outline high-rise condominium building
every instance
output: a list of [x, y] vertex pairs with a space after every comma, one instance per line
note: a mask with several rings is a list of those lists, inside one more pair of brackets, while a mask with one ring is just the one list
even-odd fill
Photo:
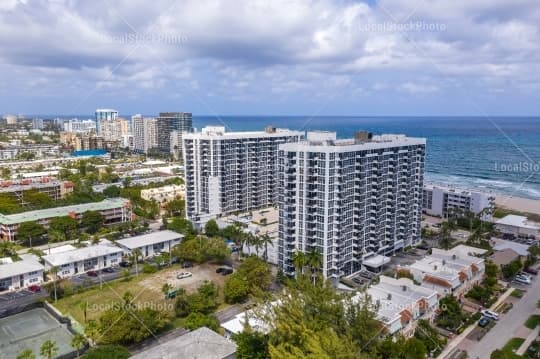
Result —
[[275, 204], [277, 199], [277, 163], [278, 145], [290, 142], [296, 142], [303, 136], [302, 132], [283, 129], [268, 128], [264, 131], [244, 132], [226, 132], [225, 127], [204, 127], [201, 132], [183, 134], [183, 150], [185, 169], [187, 217], [191, 220], [198, 223], [203, 223], [211, 218], [239, 211], [247, 211], [270, 206]]
[[113, 109], [97, 109], [95, 113], [95, 117], [97, 129], [97, 133], [101, 136], [100, 122], [104, 120], [105, 121], [109, 121], [116, 120], [118, 117], [118, 111], [117, 111]]
[[157, 120], [154, 118], [148, 118], [138, 114], [132, 117], [133, 135], [133, 145], [134, 151], [141, 153], [147, 153], [149, 149], [154, 149], [158, 147], [157, 126]]
[[293, 258], [296, 251], [304, 252], [317, 251], [322, 255], [322, 274], [330, 278], [338, 278], [358, 271], [369, 262], [372, 267], [384, 262], [386, 256], [397, 250], [416, 243], [420, 240], [420, 229], [426, 139], [406, 137], [402, 135], [388, 135], [374, 136], [366, 132], [357, 132], [355, 139], [337, 140], [334, 132], [309, 132], [305, 141], [281, 145], [279, 149], [279, 226], [278, 265], [286, 273], [292, 275], [295, 271]]
[[104, 139], [106, 141], [123, 141], [123, 137], [130, 135], [130, 123], [124, 118], [117, 118], [112, 120], [107, 120], [103, 119], [99, 121], [99, 127], [100, 134]]
[[164, 153], [171, 153], [171, 134], [175, 131], [181, 134], [184, 133], [188, 133], [193, 131], [192, 122], [192, 114], [185, 112], [163, 112], [156, 118], [157, 122], [158, 149]]
[[89, 120], [81, 120], [73, 119], [63, 123], [63, 128], [65, 132], [76, 133], [95, 132], [96, 130], [96, 122], [92, 120], [88, 119]]

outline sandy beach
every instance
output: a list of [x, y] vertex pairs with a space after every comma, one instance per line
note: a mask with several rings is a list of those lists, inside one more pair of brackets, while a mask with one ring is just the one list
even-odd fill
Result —
[[511, 196], [507, 196], [499, 194], [496, 194], [496, 205], [507, 209], [521, 212], [525, 212], [532, 213], [540, 215], [540, 200], [535, 200], [517, 197]]

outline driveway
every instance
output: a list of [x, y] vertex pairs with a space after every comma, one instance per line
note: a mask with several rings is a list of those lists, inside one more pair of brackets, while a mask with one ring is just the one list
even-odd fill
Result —
[[527, 291], [524, 295], [507, 314], [503, 314], [498, 322], [484, 337], [480, 342], [462, 342], [458, 347], [467, 351], [470, 359], [483, 358], [487, 358], [494, 350], [502, 348], [509, 340], [517, 335], [521, 330], [526, 319], [537, 310], [538, 293], [540, 293], [540, 279], [533, 277], [532, 285], [528, 286]]

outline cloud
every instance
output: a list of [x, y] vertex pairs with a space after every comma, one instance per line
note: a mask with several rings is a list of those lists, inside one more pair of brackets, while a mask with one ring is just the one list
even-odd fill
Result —
[[66, 98], [95, 98], [82, 106], [87, 112], [100, 99], [116, 100], [116, 96], [162, 98], [220, 96], [240, 105], [243, 98], [255, 105], [270, 101], [294, 108], [298, 104], [309, 104], [320, 98], [350, 99], [350, 108], [354, 108], [354, 93], [366, 98], [388, 93], [389, 89], [411, 96], [446, 91], [448, 83], [456, 83], [475, 93], [488, 83], [493, 87], [485, 93], [512, 92], [517, 89], [530, 98], [540, 82], [540, 72], [531, 70], [540, 65], [540, 5], [537, 0], [490, 0], [466, 1], [382, 0], [376, 3], [347, 0], [257, 0], [229, 2], [222, 0], [89, 1], [64, 0], [4, 1], [0, 4], [0, 75], [4, 82], [2, 89], [12, 88], [8, 95], [19, 101], [0, 100], [0, 105], [25, 102], [25, 96], [42, 96]]

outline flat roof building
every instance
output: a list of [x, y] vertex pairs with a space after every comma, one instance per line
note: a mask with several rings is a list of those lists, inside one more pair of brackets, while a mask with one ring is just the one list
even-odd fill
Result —
[[56, 266], [59, 270], [57, 275], [60, 277], [68, 277], [73, 275], [80, 274], [93, 270], [97, 271], [109, 267], [118, 265], [122, 259], [123, 250], [120, 248], [111, 244], [98, 244], [47, 255], [42, 257], [44, 261], [46, 270]]
[[13, 241], [16, 238], [18, 226], [24, 222], [35, 221], [47, 227], [49, 222], [52, 218], [63, 216], [69, 216], [78, 220], [81, 218], [83, 213], [89, 211], [99, 211], [104, 218], [104, 224], [131, 221], [132, 217], [131, 205], [129, 200], [121, 198], [112, 198], [98, 202], [51, 208], [47, 209], [23, 212], [18, 214], [4, 215], [0, 214], [0, 239]]
[[425, 184], [423, 190], [423, 211], [429, 215], [447, 218], [456, 210], [465, 211], [469, 211], [475, 214], [481, 215], [483, 220], [487, 220], [491, 219], [495, 206], [495, 195], [491, 193], [461, 189], [431, 184]]
[[3, 290], [14, 290], [30, 286], [31, 285], [38, 285], [43, 282], [43, 278], [44, 266], [39, 262], [37, 257], [29, 254], [21, 255], [21, 260], [8, 263], [0, 264], [0, 288]]
[[122, 248], [125, 253], [130, 253], [136, 249], [140, 249], [143, 257], [144, 258], [156, 255], [162, 252], [169, 252], [175, 245], [179, 244], [184, 236], [176, 232], [169, 230], [163, 230], [142, 235], [118, 240], [115, 243]]
[[515, 238], [528, 239], [540, 239], [540, 224], [530, 221], [525, 216], [513, 215], [509, 215], [497, 220], [495, 223], [497, 229], [504, 234], [511, 236]]

